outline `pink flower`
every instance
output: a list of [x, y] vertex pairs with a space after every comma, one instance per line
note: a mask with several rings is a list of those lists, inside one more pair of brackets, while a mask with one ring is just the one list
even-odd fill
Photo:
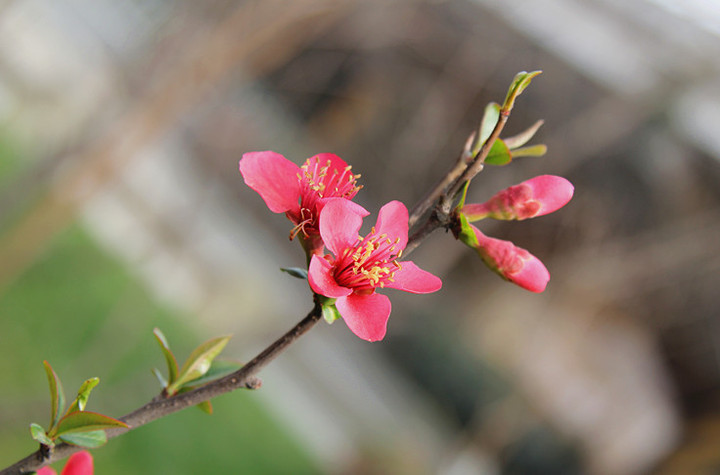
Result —
[[521, 220], [544, 215], [553, 212], [567, 204], [573, 196], [574, 188], [570, 182], [563, 177], [548, 175], [541, 175], [513, 186], [499, 192], [486, 202], [481, 204], [469, 204], [462, 207], [460, 211], [470, 222], [479, 220], [488, 217], [503, 220]]
[[387, 287], [418, 294], [435, 292], [441, 288], [442, 284], [439, 278], [419, 268], [412, 261], [398, 261], [408, 241], [408, 211], [403, 203], [396, 201], [389, 202], [380, 209], [376, 225], [365, 238], [358, 235], [364, 217], [369, 213], [346, 200], [335, 199], [328, 201], [320, 214], [319, 231], [325, 244], [332, 254], [324, 256], [313, 255], [310, 263], [308, 280], [313, 291], [328, 298], [334, 298], [336, 307], [351, 331], [364, 340], [377, 341], [385, 337], [387, 323], [391, 310], [391, 303], [387, 296], [376, 293], [376, 289]]
[[[60, 475], [93, 475], [94, 470], [92, 457], [88, 451], [80, 451], [70, 456], [69, 460], [63, 469]], [[46, 466], [41, 468], [37, 471], [37, 475], [57, 475], [55, 470]]]
[[276, 213], [285, 213], [295, 226], [290, 235], [291, 240], [301, 232], [301, 241], [308, 253], [322, 252], [322, 243], [319, 239], [318, 216], [325, 202], [330, 198], [336, 197], [352, 199], [360, 188], [355, 184], [360, 175], [353, 175], [350, 166], [336, 155], [328, 153], [319, 154], [310, 158], [300, 167], [279, 154], [271, 151], [245, 153], [239, 163], [239, 168], [246, 184], [259, 193], [270, 210]]
[[475, 240], [471, 243], [485, 263], [489, 267], [505, 279], [533, 292], [543, 292], [550, 278], [549, 272], [540, 260], [524, 249], [518, 247], [509, 241], [488, 237], [473, 225], [469, 225], [473, 232]]

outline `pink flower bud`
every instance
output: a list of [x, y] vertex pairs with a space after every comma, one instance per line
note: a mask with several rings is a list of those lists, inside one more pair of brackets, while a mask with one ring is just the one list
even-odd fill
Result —
[[477, 239], [476, 250], [487, 266], [507, 280], [525, 289], [538, 293], [544, 291], [550, 278], [549, 272], [540, 260], [524, 249], [515, 246], [512, 242], [488, 237], [475, 227], [470, 225]]
[[541, 175], [499, 192], [486, 202], [481, 204], [470, 204], [463, 207], [460, 211], [471, 222], [488, 217], [503, 220], [521, 220], [544, 215], [553, 212], [567, 204], [573, 196], [574, 188], [570, 182], [562, 177], [550, 175]]

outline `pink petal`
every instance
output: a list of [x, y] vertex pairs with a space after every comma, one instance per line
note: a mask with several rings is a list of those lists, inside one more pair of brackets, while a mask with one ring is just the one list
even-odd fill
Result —
[[346, 248], [351, 247], [357, 242], [359, 235], [358, 233], [362, 224], [363, 217], [369, 214], [365, 209], [347, 199], [341, 198], [331, 198], [325, 203], [319, 217], [319, 226], [320, 234], [327, 248], [338, 258]]
[[52, 468], [48, 466], [45, 466], [41, 468], [36, 472], [36, 475], [57, 475], [57, 472]]
[[336, 302], [336, 306], [347, 325], [353, 333], [362, 339], [369, 341], [378, 341], [383, 339], [386, 333], [387, 323], [391, 310], [391, 303], [387, 296], [375, 293], [363, 295], [353, 293], [345, 297], [338, 298]]
[[391, 201], [383, 206], [379, 212], [376, 225], [376, 235], [386, 234], [389, 239], [393, 240], [399, 238], [397, 249], [404, 249], [407, 244], [408, 238], [408, 211], [405, 205], [399, 201]]
[[569, 202], [574, 193], [574, 186], [566, 179], [560, 176], [546, 175], [542, 175], [523, 182], [532, 189], [534, 198], [541, 203], [541, 210], [534, 216], [541, 216], [555, 211], [559, 209]]
[[328, 176], [332, 176], [332, 174], [336, 171], [341, 174], [349, 165], [342, 159], [336, 155], [331, 153], [322, 153], [314, 156], [307, 160], [311, 163], [317, 161], [320, 166], [325, 166], [329, 161], [330, 163], [328, 170]]
[[343, 297], [353, 293], [351, 289], [344, 287], [338, 285], [333, 276], [333, 266], [324, 258], [317, 255], [313, 255], [308, 270], [308, 280], [311, 287], [315, 293], [331, 298]]
[[258, 192], [270, 210], [276, 213], [291, 211], [299, 207], [298, 202], [300, 195], [300, 186], [298, 175], [301, 171], [299, 167], [281, 155], [271, 151], [253, 152], [245, 153], [239, 163], [239, 168], [245, 182], [249, 187]]
[[527, 290], [534, 292], [539, 293], [544, 291], [550, 278], [550, 275], [547, 269], [541, 261], [533, 255], [528, 253], [529, 259], [525, 261], [523, 268], [518, 272], [514, 274], [508, 275], [509, 280], [519, 286]]
[[92, 457], [89, 452], [85, 451], [75, 453], [71, 456], [61, 473], [61, 475], [93, 475], [94, 470]]
[[421, 269], [411, 261], [406, 261], [398, 263], [403, 267], [393, 275], [394, 282], [385, 281], [385, 287], [397, 289], [417, 294], [421, 294], [434, 292], [438, 290], [442, 287], [442, 281], [436, 276], [428, 272]]
[[477, 252], [486, 264], [493, 270], [506, 279], [525, 289], [535, 292], [543, 292], [550, 278], [549, 272], [539, 259], [524, 249], [516, 246], [509, 241], [488, 237], [476, 228], [472, 226], [478, 241]]

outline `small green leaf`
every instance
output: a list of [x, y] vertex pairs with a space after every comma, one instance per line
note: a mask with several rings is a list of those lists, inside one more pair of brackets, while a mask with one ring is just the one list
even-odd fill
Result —
[[170, 349], [167, 341], [164, 335], [159, 328], [154, 328], [153, 333], [165, 357], [168, 369], [168, 380], [171, 385], [177, 378], [178, 370], [178, 366], [177, 361], [174, 355]]
[[461, 226], [460, 232], [458, 234], [457, 238], [470, 247], [474, 249], [478, 247], [478, 242], [477, 237], [466, 217], [462, 214], [458, 214]]
[[297, 267], [291, 267], [287, 268], [281, 268], [280, 270], [294, 277], [301, 279], [307, 280], [308, 276], [308, 272], [306, 269]]
[[168, 382], [166, 381], [164, 377], [161, 373], [157, 368], [152, 368], [152, 371], [155, 376], [160, 384], [162, 388], [166, 388], [168, 386]]
[[322, 305], [322, 315], [326, 322], [330, 324], [342, 317], [334, 304], [330, 305]]
[[511, 162], [512, 156], [509, 149], [501, 139], [497, 139], [493, 144], [484, 163], [486, 164], [499, 166], [501, 165], [505, 165]]
[[104, 430], [95, 430], [95, 431], [72, 433], [66, 433], [60, 436], [59, 439], [70, 444], [87, 448], [96, 448], [104, 445], [107, 441], [107, 436]]
[[455, 209], [459, 209], [463, 207], [465, 203], [466, 199], [467, 192], [469, 187], [470, 181], [466, 181], [464, 185], [463, 186], [461, 193], [461, 197]]
[[537, 145], [519, 148], [512, 150], [512, 158], [521, 157], [539, 157], [545, 155], [547, 151], [547, 146], [543, 144], [539, 144]]
[[212, 405], [210, 401], [205, 401], [196, 405], [199, 409], [206, 413], [206, 414], [211, 415], [213, 414], [213, 409]]
[[76, 398], [68, 409], [67, 413], [78, 411], [82, 411], [84, 410], [92, 390], [99, 382], [99, 378], [95, 377], [87, 380], [82, 384], [79, 390]]
[[30, 429], [32, 438], [42, 444], [50, 447], [54, 447], [54, 442], [46, 433], [45, 429], [41, 425], [34, 423], [30, 423]]
[[530, 83], [533, 78], [542, 73], [542, 71], [534, 71], [529, 73], [525, 71], [520, 71], [514, 78], [509, 88], [502, 108], [507, 111], [511, 110], [513, 108], [515, 99], [521, 94]]
[[539, 120], [530, 127], [524, 131], [514, 136], [504, 139], [505, 144], [512, 150], [516, 149], [526, 144], [536, 133], [539, 129], [544, 123], [544, 120]]
[[127, 424], [116, 419], [98, 413], [86, 411], [76, 411], [68, 414], [60, 419], [53, 435], [58, 436], [70, 433], [84, 432], [88, 432], [100, 429], [104, 429], [120, 427], [127, 428]]
[[63, 412], [65, 403], [65, 398], [60, 380], [48, 362], [44, 361], [43, 363], [46, 371], [50, 390], [51, 400], [51, 416], [50, 429], [52, 429], [56, 425], [61, 413]]
[[483, 117], [480, 123], [478, 140], [474, 149], [473, 150], [473, 155], [475, 155], [492, 133], [499, 119], [500, 113], [500, 105], [491, 101], [485, 108]]
[[193, 351], [181, 369], [176, 380], [167, 387], [168, 394], [175, 394], [179, 388], [187, 383], [199, 378], [205, 374], [210, 368], [213, 360], [224, 348], [231, 337], [231, 335], [213, 338], [202, 344]]
[[203, 376], [188, 382], [184, 387], [190, 385], [193, 387], [198, 387], [209, 382], [223, 377], [236, 371], [241, 368], [242, 368], [243, 364], [235, 361], [221, 360], [214, 360], [211, 364], [210, 368]]

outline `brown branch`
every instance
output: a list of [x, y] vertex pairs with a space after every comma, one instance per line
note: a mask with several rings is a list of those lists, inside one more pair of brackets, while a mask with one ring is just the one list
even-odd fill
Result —
[[[115, 437], [153, 421], [186, 408], [211, 399], [215, 397], [241, 388], [254, 389], [260, 387], [261, 383], [255, 376], [258, 372], [274, 359], [301, 336], [310, 330], [321, 319], [321, 310], [320, 305], [316, 303], [306, 317], [240, 369], [233, 373], [199, 388], [167, 398], [157, 397], [142, 407], [119, 419], [128, 424], [129, 428], [115, 429], [106, 431], [109, 438]], [[0, 475], [18, 475], [29, 472], [35, 471], [42, 466], [65, 458], [84, 448], [64, 443], [55, 446], [49, 456], [45, 457], [41, 449], [1, 471]]]
[[475, 131], [468, 137], [463, 150], [454, 166], [431, 191], [412, 208], [409, 218], [409, 226], [412, 228], [416, 223], [437, 201], [442, 196], [446, 189], [456, 181], [467, 167], [469, 160], [473, 158], [471, 152], [476, 135]]

